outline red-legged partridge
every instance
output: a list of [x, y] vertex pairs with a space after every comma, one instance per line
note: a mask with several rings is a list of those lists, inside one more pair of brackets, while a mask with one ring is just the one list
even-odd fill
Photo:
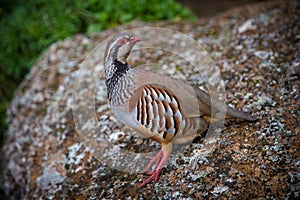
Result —
[[[113, 112], [120, 121], [129, 126], [142, 135], [160, 143], [162, 148], [154, 158], [150, 162], [146, 169], [150, 169], [152, 165], [156, 164], [154, 172], [149, 172], [150, 177], [137, 188], [142, 187], [153, 180], [155, 184], [158, 180], [160, 172], [163, 166], [172, 152], [172, 144], [189, 142], [194, 139], [196, 133], [205, 131], [207, 128], [207, 122], [203, 119], [206, 117], [211, 117], [212, 106], [209, 95], [198, 88], [189, 86], [186, 82], [146, 70], [133, 68], [127, 64], [127, 59], [133, 46], [141, 40], [138, 37], [129, 35], [125, 33], [121, 33], [112, 38], [107, 45], [104, 57], [104, 62], [106, 81], [109, 102]], [[255, 120], [255, 118], [241, 111], [226, 106], [226, 116], [239, 118], [251, 121]], [[189, 98], [189, 96], [196, 96], [197, 98]]]

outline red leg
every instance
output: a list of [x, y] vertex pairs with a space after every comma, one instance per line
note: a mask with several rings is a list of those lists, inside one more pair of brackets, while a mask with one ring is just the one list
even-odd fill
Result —
[[156, 165], [154, 166], [157, 166], [159, 162], [160, 158], [161, 160], [162, 154], [162, 150], [160, 150], [155, 156], [151, 156], [150, 159], [151, 159], [147, 166], [146, 167], [143, 171], [144, 172], [148, 172], [150, 170], [154, 163], [155, 161]]
[[[147, 184], [153, 180], [154, 180], [153, 185], [158, 181], [160, 172], [162, 168], [166, 162], [168, 158], [170, 155], [170, 153], [168, 154], [163, 155], [163, 156], [160, 161], [158, 165], [157, 164], [154, 172], [148, 172], [147, 174], [151, 175], [150, 176], [150, 177], [143, 182], [137, 189], [140, 189]], [[154, 163], [153, 158], [150, 162]], [[162, 152], [157, 153], [159, 154], [159, 153], [161, 154]], [[157, 157], [156, 155], [155, 157]]]

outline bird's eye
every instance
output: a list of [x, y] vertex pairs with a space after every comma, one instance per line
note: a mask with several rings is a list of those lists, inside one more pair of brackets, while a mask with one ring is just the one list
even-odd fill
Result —
[[125, 38], [123, 38], [119, 40], [117, 44], [120, 45], [124, 45], [127, 41], [127, 39]]

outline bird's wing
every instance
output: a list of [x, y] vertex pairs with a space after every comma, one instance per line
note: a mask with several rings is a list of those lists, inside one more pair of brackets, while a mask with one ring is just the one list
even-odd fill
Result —
[[129, 109], [130, 113], [134, 113], [133, 118], [140, 125], [134, 127], [137, 131], [143, 135], [159, 142], [167, 144], [176, 136], [182, 136], [186, 134], [195, 134], [199, 127], [199, 122], [200, 118], [198, 117], [199, 120], [191, 120], [191, 118], [186, 115], [184, 108], [181, 101], [170, 89], [163, 86], [152, 83], [152, 84], [143, 85], [137, 88], [129, 102]]
[[200, 105], [198, 102], [197, 94], [196, 94], [194, 89], [191, 85], [184, 81], [167, 76], [157, 73], [155, 73], [151, 71], [139, 69], [136, 69], [137, 73], [137, 83], [138, 87], [141, 86], [149, 84], [151, 85], [155, 85], [158, 87], [164, 88], [168, 90], [177, 97], [180, 102], [181, 102], [181, 106], [185, 112], [185, 114], [189, 117], [199, 117], [201, 116], [209, 110], [208, 104], [205, 104], [200, 102]]
[[212, 107], [214, 108], [216, 112], [225, 111], [226, 113], [226, 117], [232, 117], [239, 118], [247, 120], [252, 121], [256, 120], [256, 118], [242, 111], [237, 110], [226, 105], [220, 101], [214, 100], [212, 105], [211, 97], [206, 92], [195, 86], [191, 86], [190, 84], [185, 81], [177, 79], [157, 73], [152, 72], [147, 70], [140, 69], [136, 69], [138, 77], [137, 78], [137, 84], [143, 85], [148, 84], [153, 84], [160, 85], [166, 88], [174, 93], [181, 102], [182, 107], [183, 107], [185, 112], [188, 117], [197, 117], [206, 116], [211, 117]]

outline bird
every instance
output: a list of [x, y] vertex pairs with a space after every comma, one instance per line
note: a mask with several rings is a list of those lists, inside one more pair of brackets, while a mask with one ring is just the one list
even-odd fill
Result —
[[[185, 81], [148, 70], [136, 68], [128, 64], [127, 59], [134, 45], [143, 40], [137, 36], [122, 32], [110, 38], [106, 46], [103, 63], [104, 67], [108, 100], [113, 114], [123, 123], [128, 126], [141, 135], [157, 142], [161, 145], [161, 150], [154, 156], [151, 159], [145, 170], [150, 176], [136, 189], [140, 189], [149, 183], [153, 181], [153, 185], [158, 182], [161, 171], [167, 160], [172, 153], [173, 145], [186, 143], [193, 140], [198, 132], [202, 133], [207, 129], [208, 119], [212, 118], [212, 109], [220, 110], [219, 104], [212, 104], [209, 94], [197, 87], [193, 86]], [[231, 118], [238, 118], [250, 121], [255, 121], [256, 117], [239, 110], [226, 106], [226, 117]], [[154, 166], [154, 171], [149, 170]]]

